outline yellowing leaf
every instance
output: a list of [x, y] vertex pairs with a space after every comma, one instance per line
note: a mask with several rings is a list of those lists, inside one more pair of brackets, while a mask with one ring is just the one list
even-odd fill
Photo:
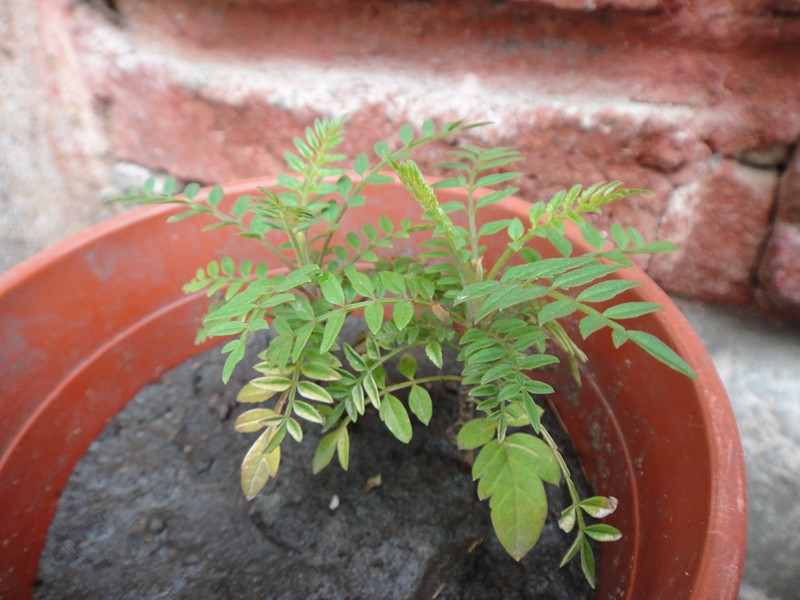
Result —
[[300, 381], [297, 388], [300, 395], [308, 399], [328, 404], [332, 404], [334, 401], [329, 392], [321, 386], [312, 382], [304, 380], [305, 381]]
[[282, 418], [271, 409], [265, 408], [258, 408], [249, 410], [239, 415], [236, 419], [234, 425], [235, 431], [245, 433], [258, 431], [266, 427], [265, 419], [272, 417]]
[[237, 396], [237, 401], [243, 403], [254, 403], [266, 401], [278, 392], [275, 390], [265, 389], [250, 382], [241, 388]]
[[280, 461], [280, 445], [270, 452], [265, 451], [274, 430], [270, 428], [261, 434], [248, 451], [243, 460], [241, 470], [241, 485], [246, 498], [251, 501], [266, 484], [269, 479], [277, 473]]
[[473, 465], [473, 478], [479, 480], [478, 494], [481, 499], [490, 498], [491, 519], [499, 541], [512, 557], [519, 561], [534, 546], [539, 537], [547, 515], [547, 502], [542, 479], [556, 484], [560, 478], [560, 471], [554, 455], [547, 445], [540, 439], [527, 434], [517, 433], [506, 437], [503, 442], [493, 440], [484, 446]]

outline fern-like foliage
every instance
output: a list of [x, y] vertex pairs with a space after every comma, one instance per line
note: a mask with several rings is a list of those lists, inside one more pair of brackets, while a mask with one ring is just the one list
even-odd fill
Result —
[[[192, 184], [177, 195], [173, 178], [158, 192], [151, 183], [118, 199], [135, 204], [175, 204], [184, 208], [172, 221], [202, 215], [213, 220], [203, 228], [232, 227], [273, 254], [287, 268], [271, 273], [265, 264], [224, 258], [200, 267], [185, 292], [205, 293], [217, 299], [204, 318], [197, 338], [226, 337], [223, 379], [227, 380], [244, 355], [246, 341], [254, 332], [270, 329], [274, 335], [254, 366], [257, 376], [241, 389], [237, 400], [254, 406], [237, 416], [236, 430], [259, 434], [242, 463], [242, 490], [252, 499], [279, 470], [281, 446], [287, 435], [300, 443], [309, 424], [321, 427], [323, 433], [311, 465], [316, 473], [336, 459], [345, 470], [349, 466], [350, 426], [372, 408], [400, 442], [410, 441], [413, 418], [427, 425], [435, 408], [426, 386], [434, 381], [451, 380], [461, 383], [464, 400], [479, 413], [461, 426], [457, 439], [460, 448], [477, 452], [473, 470], [480, 499], [489, 499], [494, 528], [503, 546], [519, 560], [537, 541], [548, 509], [543, 485], [565, 482], [571, 501], [559, 521], [563, 530], [577, 533], [564, 562], [579, 556], [587, 579], [594, 586], [594, 558], [588, 540], [611, 541], [621, 536], [611, 525], [588, 523], [586, 517], [601, 518], [617, 507], [614, 498], [580, 498], [553, 439], [541, 422], [540, 397], [554, 391], [536, 372], [559, 361], [559, 348], [578, 377], [577, 364], [587, 359], [564, 325], [565, 319], [576, 319], [583, 339], [609, 328], [617, 346], [631, 342], [670, 367], [693, 377], [692, 369], [671, 349], [651, 334], [626, 327], [626, 320], [661, 309], [655, 304], [619, 300], [638, 283], [607, 277], [632, 264], [629, 255], [672, 250], [667, 242], [646, 242], [635, 229], [612, 225], [609, 240], [586, 220], [609, 204], [642, 192], [622, 188], [619, 182], [572, 187], [530, 207], [527, 219], [483, 220], [484, 209], [517, 193], [520, 188], [508, 185], [524, 175], [507, 169], [523, 159], [515, 149], [461, 145], [443, 166], [454, 174], [430, 185], [410, 156], [416, 148], [468, 131], [479, 124], [425, 122], [419, 131], [407, 125], [400, 129], [394, 148], [387, 142], [376, 143], [374, 157], [361, 154], [351, 161], [337, 150], [345, 138], [342, 119], [317, 119], [284, 155], [289, 170], [257, 193], [228, 199], [220, 187], [212, 187], [201, 199], [198, 186]], [[394, 222], [382, 215], [377, 222], [335, 237], [345, 214], [368, 203], [367, 187], [395, 181], [385, 170], [392, 169], [421, 207], [420, 223]], [[420, 375], [413, 349], [419, 348], [434, 367], [442, 368], [444, 347], [456, 349], [463, 368], [459, 374]], [[347, 344], [340, 335], [347, 317], [361, 313], [368, 329], [362, 339]], [[390, 250], [414, 232], [428, 233], [416, 256], [404, 256]], [[592, 251], [578, 255], [565, 235], [565, 222], [577, 223]], [[506, 250], [491, 264], [484, 264], [486, 239], [501, 236]], [[466, 202], [439, 202], [436, 190], [455, 187], [464, 189]], [[546, 259], [529, 247], [534, 238], [546, 239], [557, 255]], [[389, 361], [398, 361], [401, 381], [392, 381], [386, 371]], [[463, 211], [467, 219], [450, 218]]]

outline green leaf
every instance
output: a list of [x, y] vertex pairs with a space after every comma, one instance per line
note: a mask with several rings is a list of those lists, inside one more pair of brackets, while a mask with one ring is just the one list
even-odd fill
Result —
[[227, 357], [223, 367], [222, 376], [223, 382], [227, 384], [232, 374], [233, 370], [242, 359], [244, 357], [245, 349], [245, 344], [240, 340], [234, 340], [235, 344], [231, 348], [230, 353]]
[[366, 297], [371, 297], [374, 293], [374, 286], [370, 278], [365, 274], [358, 271], [353, 265], [349, 265], [345, 270], [345, 274], [352, 285], [354, 290], [360, 295]]
[[658, 360], [676, 371], [695, 379], [698, 377], [693, 369], [673, 350], [658, 338], [646, 332], [633, 330], [627, 332], [628, 338], [652, 356]]
[[326, 272], [322, 272], [317, 277], [323, 297], [332, 304], [338, 306], [344, 304], [345, 298], [343, 290], [337, 277], [330, 273]]
[[207, 198], [207, 202], [210, 206], [215, 207], [219, 205], [222, 200], [224, 196], [223, 189], [219, 185], [215, 185], [210, 190]]
[[350, 440], [348, 431], [346, 425], [340, 428], [337, 438], [336, 449], [339, 462], [343, 470], [347, 471], [349, 466]]
[[399, 296], [405, 294], [405, 282], [403, 276], [397, 273], [390, 271], [381, 271], [379, 274], [379, 278], [384, 287], [390, 292]]
[[473, 466], [473, 479], [479, 480], [478, 494], [481, 499], [490, 498], [491, 519], [499, 540], [508, 553], [516, 560], [520, 560], [534, 546], [540, 535], [547, 515], [547, 501], [540, 474], [545, 473], [550, 481], [561, 475], [554, 455], [543, 441], [527, 434], [516, 433], [506, 437], [502, 443], [495, 439], [491, 441], [482, 448]]
[[250, 448], [243, 459], [241, 470], [241, 484], [245, 497], [251, 501], [265, 485], [269, 479], [277, 473], [280, 462], [280, 446], [269, 452], [265, 452], [273, 430], [269, 429], [262, 433]]
[[520, 190], [516, 187], [500, 190], [483, 196], [477, 200], [476, 207], [481, 208], [501, 201], [511, 196]]
[[303, 431], [298, 421], [293, 418], [289, 417], [286, 423], [287, 431], [296, 442], [301, 443], [303, 439]]
[[575, 268], [592, 261], [596, 259], [588, 254], [575, 257], [561, 257], [544, 259], [511, 267], [505, 270], [501, 279], [502, 282], [511, 281], [528, 281], [540, 278], [548, 278], [554, 275], [558, 275], [569, 269]]
[[398, 329], [402, 331], [408, 324], [414, 315], [414, 303], [408, 300], [402, 300], [394, 305], [393, 320]]
[[480, 380], [481, 384], [487, 384], [507, 376], [514, 370], [514, 365], [506, 361], [501, 361], [490, 368], [483, 374]]
[[429, 393], [424, 387], [417, 385], [413, 385], [409, 394], [409, 407], [414, 415], [424, 424], [428, 425], [432, 416], [432, 400]]
[[579, 323], [579, 328], [581, 335], [584, 339], [588, 338], [591, 334], [607, 326], [608, 322], [601, 314], [590, 314], [583, 318]]
[[506, 284], [505, 286], [491, 293], [481, 305], [475, 317], [476, 323], [492, 313], [499, 310], [503, 310], [512, 306], [533, 300], [541, 297], [546, 294], [547, 290], [542, 286], [535, 285], [529, 286], [522, 286], [518, 284]]
[[190, 200], [194, 199], [202, 187], [198, 184], [193, 182], [186, 185], [182, 193], [184, 197]]
[[323, 353], [327, 352], [333, 347], [346, 319], [346, 312], [343, 310], [333, 312], [327, 320], [326, 320], [321, 342], [320, 343], [320, 352]]
[[615, 348], [619, 348], [630, 339], [627, 333], [624, 329], [620, 329], [614, 328], [612, 331], [612, 342]]
[[226, 336], [240, 333], [247, 328], [247, 324], [240, 321], [213, 321], [207, 324], [204, 328], [204, 332], [206, 336]]
[[509, 237], [512, 241], [516, 241], [520, 239], [524, 234], [524, 227], [520, 219], [516, 218], [512, 219], [508, 227], [508, 233]]
[[610, 227], [610, 232], [615, 243], [617, 247], [621, 249], [625, 249], [630, 243], [630, 237], [624, 227], [617, 223], [613, 223]]
[[264, 299], [259, 301], [258, 305], [262, 308], [271, 308], [287, 302], [294, 299], [296, 295], [286, 292], [288, 293], [279, 293], [268, 297]]
[[324, 388], [318, 384], [305, 380], [299, 382], [298, 385], [297, 390], [300, 395], [307, 399], [329, 404], [333, 404], [334, 400], [329, 392]]
[[633, 226], [629, 226], [627, 229], [629, 235], [634, 244], [637, 248], [645, 246], [645, 241], [643, 237], [639, 231]]
[[506, 173], [501, 173], [485, 176], [477, 180], [476, 185], [478, 187], [487, 187], [491, 186], [520, 177], [523, 173], [519, 172], [508, 172]]
[[408, 414], [405, 408], [398, 398], [392, 395], [387, 393], [381, 403], [379, 414], [381, 419], [395, 436], [399, 440], [404, 443], [408, 443], [412, 437], [412, 429]]
[[495, 422], [484, 418], [476, 418], [466, 423], [458, 433], [457, 440], [459, 448], [469, 450], [475, 449], [485, 445], [494, 438], [497, 430], [497, 426]]
[[587, 526], [584, 531], [586, 535], [600, 542], [609, 542], [621, 539], [622, 535], [618, 529], [608, 524], [599, 523]]
[[433, 341], [425, 345], [425, 351], [426, 355], [431, 362], [438, 368], [442, 368], [443, 362], [442, 351], [441, 346], [439, 342]]
[[387, 184], [394, 183], [395, 180], [391, 177], [383, 174], [374, 173], [366, 176], [365, 182], [371, 185], [383, 185]]
[[398, 365], [399, 372], [405, 377], [409, 379], [413, 379], [417, 369], [418, 364], [414, 355], [406, 353], [401, 356]]
[[356, 158], [353, 164], [353, 169], [358, 175], [363, 176], [365, 172], [369, 169], [369, 162], [368, 158], [366, 154], [362, 152]]
[[361, 247], [362, 241], [360, 237], [353, 231], [349, 231], [346, 235], [345, 239], [347, 243], [352, 249], [357, 250]]
[[624, 319], [633, 318], [661, 310], [663, 309], [660, 305], [648, 302], [630, 302], [626, 303], [620, 304], [611, 307], [602, 314], [609, 319]]
[[543, 325], [547, 322], [565, 317], [571, 314], [577, 309], [577, 305], [574, 300], [568, 299], [558, 300], [544, 306], [540, 311], [538, 317], [539, 325]]
[[323, 363], [312, 361], [301, 364], [301, 372], [306, 378], [324, 381], [336, 381], [341, 379], [342, 375], [335, 369]]
[[454, 303], [457, 305], [471, 299], [475, 299], [486, 296], [496, 290], [501, 284], [497, 281], [491, 280], [493, 281], [483, 281], [465, 286], [461, 292], [456, 297]]
[[[363, 386], [360, 383], [350, 388], [350, 395], [345, 401], [348, 414], [352, 420], [356, 420], [356, 414], [363, 415], [366, 409]], [[355, 409], [355, 415], [353, 409]]]
[[386, 234], [391, 234], [394, 229], [394, 224], [386, 215], [381, 215], [379, 218], [379, 225], [382, 231]]
[[380, 408], [381, 402], [379, 388], [375, 378], [371, 372], [367, 372], [363, 379], [363, 388], [365, 393], [371, 404], [377, 408]]
[[376, 301], [367, 305], [364, 310], [364, 315], [365, 321], [369, 329], [373, 334], [377, 334], [381, 327], [383, 321], [384, 311], [384, 307], [382, 303]]
[[511, 221], [508, 219], [501, 219], [503, 220], [492, 221], [483, 225], [478, 232], [478, 236], [480, 237], [488, 235], [493, 235], [500, 232], [508, 227]]
[[560, 568], [564, 567], [564, 566], [576, 556], [580, 550], [584, 537], [582, 533], [578, 532], [572, 543], [565, 554], [560, 564]]
[[609, 274], [617, 271], [622, 268], [620, 265], [613, 264], [591, 263], [577, 269], [563, 274], [553, 280], [552, 285], [554, 287], [565, 289], [586, 284], [594, 281]]
[[299, 328], [296, 332], [291, 358], [294, 363], [298, 362], [307, 346], [309, 340], [315, 328], [315, 322], [308, 322]]
[[518, 363], [519, 370], [534, 370], [550, 364], [558, 363], [559, 359], [555, 356], [547, 354], [532, 354], [523, 357]]
[[[463, 187], [466, 183], [464, 177], [454, 177], [437, 181], [430, 186], [436, 190], [441, 189]], [[447, 168], [451, 169], [458, 168], [457, 163], [443, 163], [438, 165], [443, 168]], [[459, 202], [450, 203], [455, 210], [456, 208], [456, 204], [459, 209], [464, 209], [464, 205]], [[465, 165], [463, 165], [465, 171], [469, 168]], [[443, 210], [447, 211], [443, 204]]]
[[577, 296], [577, 300], [583, 302], [601, 302], [609, 300], [626, 291], [641, 285], [640, 282], [625, 280], [612, 280], [600, 282], [585, 289]]
[[605, 240], [602, 234], [593, 226], [587, 222], [584, 222], [581, 228], [582, 235], [585, 241], [596, 250], [601, 249], [605, 243]]
[[312, 473], [316, 474], [322, 471], [331, 461], [337, 446], [338, 440], [338, 431], [335, 431], [323, 437], [318, 444], [312, 459]]
[[368, 368], [364, 360], [359, 353], [354, 350], [349, 344], [346, 343], [343, 345], [345, 357], [352, 368], [360, 372], [364, 371]]
[[[493, 362], [503, 357], [507, 353], [507, 349], [502, 346], [492, 344], [473, 353], [468, 352], [467, 355], [468, 363], [471, 365], [486, 362]], [[487, 340], [487, 342], [483, 342], [479, 345], [484, 345], [488, 342], [494, 342], [491, 340]]]
[[573, 249], [571, 242], [562, 234], [554, 229], [550, 228], [545, 231], [545, 235], [548, 240], [563, 257], [570, 257]]
[[587, 538], [583, 536], [580, 549], [581, 567], [584, 575], [591, 588], [594, 589], [596, 584], [595, 565], [595, 560], [593, 552]]
[[398, 135], [401, 142], [404, 146], [408, 146], [414, 138], [414, 130], [412, 126], [408, 124], [404, 124], [400, 129]]

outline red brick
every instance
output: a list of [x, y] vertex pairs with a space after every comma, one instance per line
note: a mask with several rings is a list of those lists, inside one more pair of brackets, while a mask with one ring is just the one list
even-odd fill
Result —
[[768, 310], [776, 312], [800, 321], [800, 225], [787, 223], [777, 223], [773, 229], [759, 270], [761, 287], [759, 291], [759, 303]]
[[759, 271], [760, 294], [759, 301], [764, 307], [800, 319], [800, 151], [796, 150], [781, 180], [774, 226], [770, 235]]
[[640, 11], [662, 10], [676, 7], [679, 1], [673, 0], [538, 0], [539, 3], [551, 5], [559, 9], [593, 11], [602, 8], [609, 7]]
[[666, 290], [704, 300], [745, 303], [752, 299], [752, 284], [759, 255], [768, 231], [770, 211], [773, 205], [777, 180], [776, 172], [755, 169], [727, 159], [714, 159], [707, 173], [691, 183], [676, 189], [671, 198], [659, 231], [659, 237], [673, 240], [684, 250], [680, 253], [658, 257], [653, 262], [650, 273]]
[[[294, 1], [258, 0], [218, 3], [205, 0], [174, 0], [167, 8], [159, 2], [118, 0], [122, 27], [78, 18], [90, 9], [77, 7], [73, 37], [96, 95], [103, 99], [116, 156], [189, 179], [220, 182], [284, 169], [281, 153], [315, 116], [347, 113], [353, 139], [345, 151], [356, 154], [408, 121], [492, 118], [497, 124], [470, 139], [517, 146], [526, 156], [521, 195], [532, 200], [546, 199], [563, 186], [614, 179], [655, 192], [610, 209], [607, 218], [639, 227], [647, 238], [677, 236], [690, 251], [679, 258], [659, 259], [653, 270], [673, 292], [741, 303], [751, 297], [758, 254], [764, 241], [779, 154], [769, 150], [792, 147], [800, 137], [800, 81], [792, 70], [800, 32], [796, 19], [777, 18], [777, 0], [709, 1], [597, 0], [596, 11], [586, 11], [570, 0], [492, 3], [474, 1], [425, 3], [339, 0], [309, 0], [301, 12]], [[445, 145], [426, 150], [419, 162], [430, 173], [444, 156]], [[708, 167], [712, 152], [773, 170], [757, 172], [726, 159], [715, 170]], [[754, 197], [751, 213], [732, 201], [742, 194]], [[731, 259], [723, 269], [715, 254], [723, 246]], [[714, 185], [726, 192], [715, 198]]]

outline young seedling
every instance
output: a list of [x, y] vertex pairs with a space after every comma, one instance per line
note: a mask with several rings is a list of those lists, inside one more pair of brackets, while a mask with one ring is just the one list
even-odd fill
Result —
[[[204, 214], [217, 219], [212, 227], [232, 226], [274, 254], [286, 268], [272, 273], [264, 265], [224, 258], [199, 269], [185, 292], [205, 292], [217, 299], [205, 316], [197, 339], [234, 336], [225, 345], [224, 381], [243, 357], [249, 336], [270, 328], [274, 335], [254, 366], [258, 374], [238, 392], [239, 402], [258, 405], [237, 416], [236, 431], [259, 434], [242, 461], [241, 484], [247, 498], [253, 498], [278, 471], [285, 437], [302, 442], [305, 422], [323, 428], [311, 465], [318, 473], [336, 458], [343, 469], [349, 468], [350, 427], [371, 407], [399, 441], [407, 443], [412, 437], [411, 415], [427, 426], [434, 410], [427, 384], [447, 380], [459, 382], [464, 409], [456, 441], [461, 449], [476, 452], [472, 470], [480, 500], [488, 499], [495, 533], [507, 552], [518, 561], [536, 545], [548, 512], [544, 484], [565, 484], [570, 498], [559, 520], [560, 528], [575, 535], [561, 565], [579, 556], [585, 578], [595, 586], [595, 559], [589, 541], [612, 542], [622, 535], [614, 526], [588, 522], [611, 514], [618, 505], [614, 497], [581, 498], [555, 442], [541, 421], [540, 397], [555, 392], [536, 372], [565, 358], [576, 376], [585, 356], [562, 322], [577, 318], [582, 339], [608, 327], [616, 347], [630, 342], [675, 370], [693, 377], [693, 371], [675, 352], [651, 334], [624, 326], [624, 320], [661, 310], [657, 304], [619, 301], [619, 297], [639, 283], [606, 276], [631, 265], [630, 255], [673, 251], [670, 242], [646, 242], [634, 228], [612, 225], [610, 241], [584, 218], [642, 190], [622, 189], [618, 181], [570, 188], [545, 201], [531, 204], [527, 219], [482, 220], [483, 209], [520, 191], [515, 187], [502, 187], [522, 174], [503, 170], [523, 159], [515, 149], [461, 145], [444, 166], [453, 176], [430, 185], [409, 156], [418, 147], [462, 133], [481, 124], [449, 123], [438, 129], [428, 120], [418, 132], [408, 125], [400, 128], [398, 148], [379, 141], [373, 158], [361, 153], [353, 160], [335, 151], [345, 138], [342, 119], [316, 120], [285, 154], [290, 173], [278, 175], [276, 187], [238, 198], [229, 208], [222, 208], [223, 190], [214, 186], [202, 202], [195, 199], [200, 186], [190, 185], [176, 196], [173, 178], [157, 193], [151, 184], [119, 199], [138, 204], [177, 204], [186, 208], [172, 220]], [[383, 216], [374, 224], [336, 236], [345, 214], [370, 202], [364, 188], [394, 182], [393, 171], [421, 207], [421, 220], [395, 223]], [[453, 348], [462, 367], [459, 374], [419, 375], [414, 350], [419, 348], [434, 367], [443, 368], [443, 348]], [[361, 314], [368, 329], [358, 345], [342, 341], [339, 335], [347, 317]], [[576, 223], [592, 251], [577, 255], [564, 233], [566, 222]], [[411, 235], [426, 236], [416, 257], [386, 251]], [[484, 260], [484, 237], [504, 236], [505, 252], [491, 264]], [[467, 202], [438, 202], [436, 189], [463, 187]], [[553, 246], [558, 257], [544, 259], [528, 243], [541, 237]], [[401, 381], [388, 378], [387, 363], [397, 360]], [[465, 212], [458, 226], [450, 215]]]

